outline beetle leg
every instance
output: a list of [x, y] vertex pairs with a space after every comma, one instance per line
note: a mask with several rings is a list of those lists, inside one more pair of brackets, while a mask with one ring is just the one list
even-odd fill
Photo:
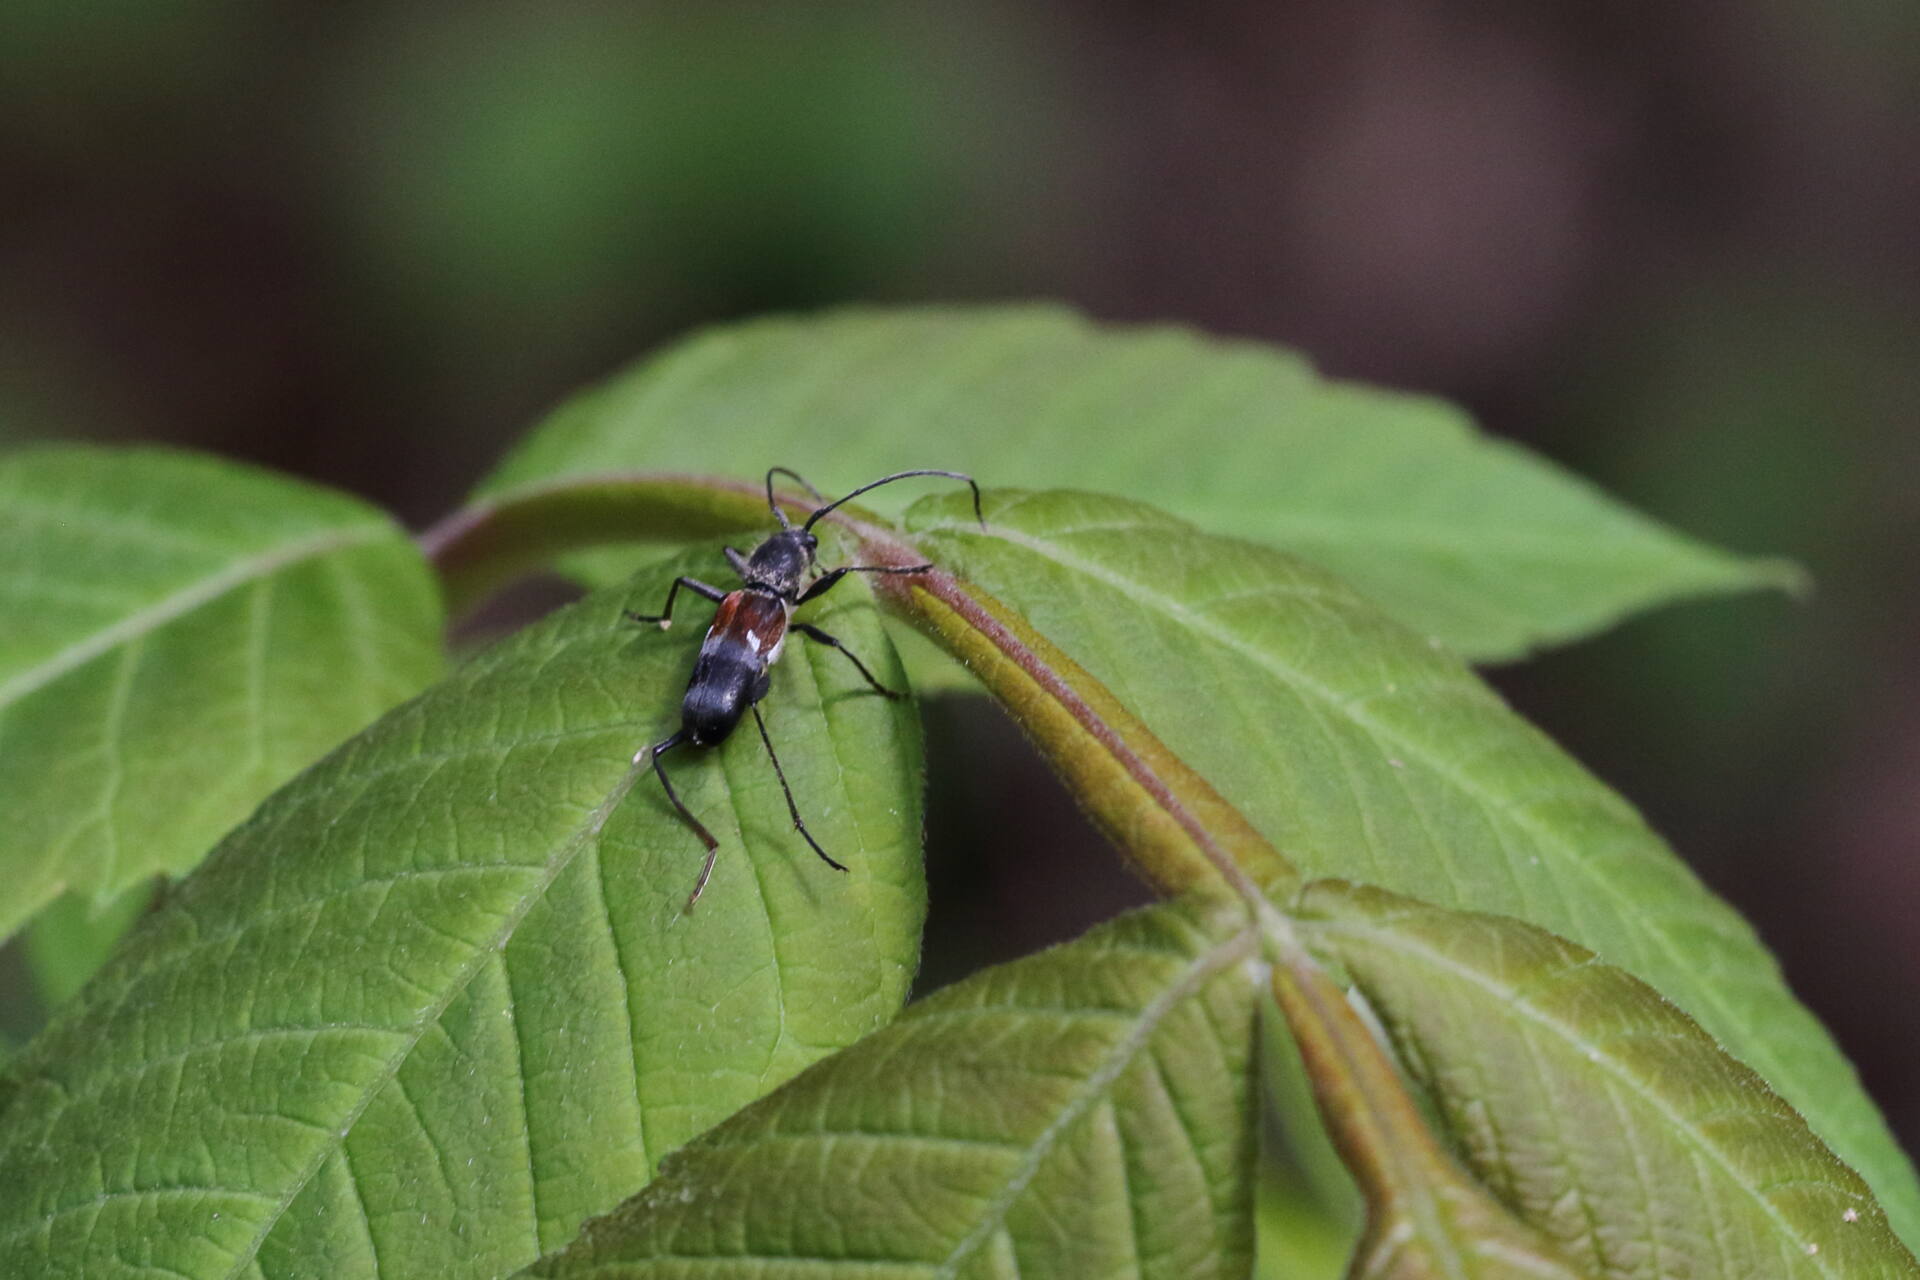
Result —
[[747, 556], [737, 548], [730, 546], [725, 546], [722, 551], [727, 562], [734, 572], [744, 580], [747, 573]]
[[843, 654], [852, 662], [869, 685], [878, 693], [889, 699], [901, 699], [905, 694], [883, 686], [858, 657], [837, 638], [820, 628], [804, 622], [793, 622], [791, 628], [817, 642], [837, 650]]
[[635, 622], [657, 623], [663, 631], [670, 627], [673, 604], [678, 592], [683, 586], [696, 594], [716, 603], [723, 601], [728, 593], [690, 577], [682, 576], [675, 579], [670, 587], [660, 615], [643, 615], [630, 610], [625, 611], [625, 617]]
[[823, 594], [845, 576], [847, 569], [838, 569], [825, 573], [816, 579], [801, 593], [796, 601], [796, 606], [802, 604]]
[[822, 595], [848, 573], [865, 572], [884, 574], [919, 574], [931, 571], [936, 567], [929, 563], [915, 566], [845, 566], [828, 571], [809, 585], [796, 601], [796, 606]]
[[661, 764], [660, 755], [686, 741], [686, 734], [683, 728], [646, 750], [652, 767], [668, 799], [684, 821], [691, 827], [706, 847], [707, 854], [694, 888], [682, 910], [691, 911], [707, 885], [717, 858], [718, 841], [679, 798]]
[[780, 783], [795, 827], [820, 858], [834, 869], [845, 872], [848, 868], [828, 855], [808, 830], [799, 813], [790, 788], [772, 744], [757, 704], [753, 704], [751, 708], [758, 730]]

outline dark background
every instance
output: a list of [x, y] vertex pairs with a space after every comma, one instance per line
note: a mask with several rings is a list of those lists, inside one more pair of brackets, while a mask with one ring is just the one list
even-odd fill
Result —
[[[1920, 687], [1916, 398], [1920, 380], [1920, 6], [1905, 0], [1143, 2], [429, 5], [418, 0], [7, 0], [0, 8], [0, 444], [48, 437], [173, 440], [273, 465], [369, 495], [417, 524], [447, 510], [512, 437], [570, 389], [699, 322], [848, 301], [1062, 297], [1106, 319], [1172, 319], [1303, 347], [1333, 373], [1452, 395], [1485, 421], [1699, 536], [1803, 560], [1820, 585], [1808, 604], [1761, 598], [1687, 606], [1495, 677], [1511, 698], [1644, 809], [1704, 875], [1756, 920], [1800, 991], [1833, 1026], [1911, 1147], [1920, 1139]], [[1010, 729], [981, 703], [931, 704], [935, 909], [929, 981], [1073, 932], [1138, 895]]]

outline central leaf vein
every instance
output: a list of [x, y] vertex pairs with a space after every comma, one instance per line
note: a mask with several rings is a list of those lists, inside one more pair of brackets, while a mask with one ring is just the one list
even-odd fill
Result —
[[252, 1263], [263, 1243], [298, 1195], [319, 1172], [328, 1157], [344, 1147], [345, 1138], [373, 1100], [397, 1074], [423, 1036], [496, 953], [503, 949], [527, 914], [586, 844], [596, 839], [610, 817], [633, 786], [643, 766], [637, 761], [630, 763], [612, 790], [550, 857], [540, 878], [503, 917], [493, 936], [484, 942], [449, 980], [433, 1002], [401, 1032], [402, 1042], [365, 1084], [342, 1121], [338, 1137], [320, 1143], [314, 1155], [296, 1175], [246, 1247], [236, 1257], [225, 1280], [237, 1280]]
[[1106, 1097], [1109, 1089], [1148, 1044], [1164, 1019], [1219, 971], [1253, 952], [1257, 933], [1248, 926], [1197, 955], [1169, 985], [1141, 1009], [1133, 1025], [1065, 1101], [1058, 1114], [1028, 1146], [1025, 1155], [1006, 1174], [999, 1191], [988, 1201], [975, 1225], [956, 1244], [934, 1273], [945, 1280], [958, 1275], [960, 1265], [994, 1235], [1068, 1130]]

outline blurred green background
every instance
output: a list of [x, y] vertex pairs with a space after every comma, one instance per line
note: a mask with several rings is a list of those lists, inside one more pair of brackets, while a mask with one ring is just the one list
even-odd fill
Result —
[[[1754, 918], [1805, 998], [1831, 1023], [1911, 1148], [1920, 1138], [1920, 597], [1912, 590], [1920, 548], [1920, 5], [1889, 0], [1124, 2], [426, 4], [413, 0], [6, 0], [0, 22], [0, 445], [47, 437], [172, 440], [277, 466], [370, 496], [419, 524], [444, 511], [538, 413], [577, 386], [698, 323], [840, 302], [1052, 297], [1113, 320], [1168, 319], [1299, 346], [1338, 375], [1437, 391], [1674, 524], [1737, 549], [1797, 556], [1820, 584], [1810, 603], [1757, 599], [1689, 606], [1495, 677], [1509, 696], [1640, 806], [1709, 880]], [[930, 705], [934, 906], [927, 984], [1068, 935], [1140, 896], [1010, 728], [976, 701]], [[31, 1025], [14, 956], [0, 1026]]]

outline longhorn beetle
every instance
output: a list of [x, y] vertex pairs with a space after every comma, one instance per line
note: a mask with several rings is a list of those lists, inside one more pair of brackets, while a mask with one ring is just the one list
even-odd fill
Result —
[[[770, 688], [770, 667], [780, 658], [789, 629], [846, 655], [873, 690], [891, 700], [904, 695], [881, 684], [855, 654], [824, 629], [790, 619], [794, 609], [822, 595], [849, 573], [916, 574], [930, 571], [934, 566], [849, 565], [818, 572], [814, 523], [849, 500], [880, 486], [909, 477], [938, 476], [965, 481], [972, 490], [974, 513], [984, 528], [979, 487], [968, 474], [942, 470], [907, 470], [873, 481], [832, 502], [790, 468], [773, 467], [766, 476], [767, 505], [781, 528], [746, 555], [730, 545], [723, 552], [743, 584], [729, 593], [685, 575], [673, 580], [659, 616], [626, 611], [630, 620], [670, 628], [674, 600], [682, 587], [719, 605], [703, 641], [683, 701], [681, 728], [635, 756], [636, 765], [646, 755], [671, 804], [704, 844], [708, 853], [685, 909], [690, 911], [705, 889], [717, 858], [718, 841], [678, 797], [659, 759], [664, 753], [683, 744], [712, 748], [725, 740], [750, 710], [784, 794], [795, 827], [819, 857], [835, 870], [846, 871], [812, 836], [801, 817], [757, 705]], [[774, 475], [791, 476], [821, 503], [797, 529], [773, 496]]]

